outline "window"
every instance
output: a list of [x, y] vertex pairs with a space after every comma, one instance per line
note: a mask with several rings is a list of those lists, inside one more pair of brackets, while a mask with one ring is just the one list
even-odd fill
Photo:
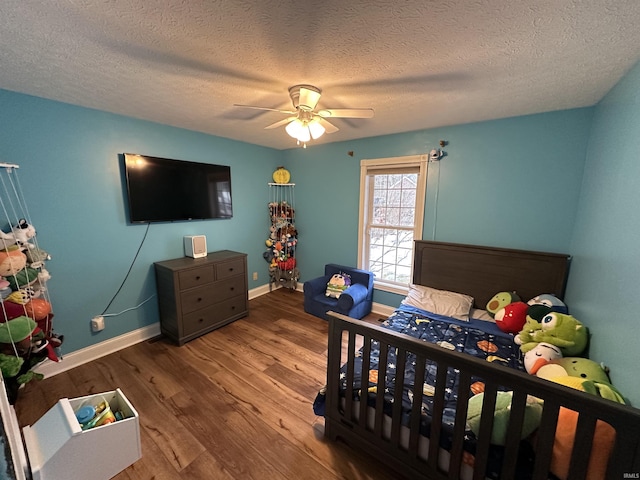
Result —
[[427, 154], [413, 156], [386, 158], [361, 161], [359, 234], [359, 246], [358, 255], [360, 268], [372, 271], [375, 275], [376, 288], [404, 294], [412, 279], [413, 251], [413, 242], [422, 238], [423, 222], [428, 159]]

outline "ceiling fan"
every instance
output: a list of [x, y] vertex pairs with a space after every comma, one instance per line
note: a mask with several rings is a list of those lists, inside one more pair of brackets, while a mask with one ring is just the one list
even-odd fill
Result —
[[297, 140], [298, 144], [302, 144], [306, 149], [306, 143], [312, 139], [317, 139], [325, 133], [334, 133], [340, 129], [326, 119], [331, 118], [373, 118], [374, 110], [370, 108], [346, 109], [316, 109], [318, 103], [321, 96], [321, 90], [315, 86], [304, 84], [289, 87], [289, 94], [295, 110], [284, 110], [258, 106], [234, 104], [234, 106], [262, 110], [273, 111], [288, 115], [288, 117], [265, 127], [265, 129], [271, 129], [286, 125], [285, 129], [289, 135]]

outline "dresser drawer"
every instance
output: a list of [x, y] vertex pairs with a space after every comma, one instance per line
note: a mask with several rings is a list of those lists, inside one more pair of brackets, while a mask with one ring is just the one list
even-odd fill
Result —
[[185, 290], [215, 281], [213, 264], [186, 270], [178, 272], [179, 284], [179, 290]]
[[183, 315], [200, 309], [208, 306], [219, 300], [219, 296], [215, 295], [212, 289], [213, 282], [210, 284], [199, 287], [180, 293], [181, 312]]
[[244, 259], [242, 258], [237, 258], [229, 261], [221, 262], [215, 265], [216, 276], [216, 280], [219, 280], [233, 276], [241, 274], [245, 274]]
[[183, 330], [182, 335], [185, 337], [216, 326], [219, 324], [226, 323], [228, 319], [247, 311], [246, 298], [242, 295], [238, 296], [183, 316]]
[[186, 314], [240, 294], [246, 293], [245, 280], [244, 276], [236, 276], [210, 283], [181, 293], [180, 295], [182, 308], [181, 309], [182, 314]]

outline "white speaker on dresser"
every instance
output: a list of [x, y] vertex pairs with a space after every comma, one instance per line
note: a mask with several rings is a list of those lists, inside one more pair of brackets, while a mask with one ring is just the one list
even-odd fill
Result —
[[206, 235], [195, 235], [193, 236], [184, 236], [184, 245], [185, 255], [191, 257], [195, 258], [199, 258], [207, 256]]

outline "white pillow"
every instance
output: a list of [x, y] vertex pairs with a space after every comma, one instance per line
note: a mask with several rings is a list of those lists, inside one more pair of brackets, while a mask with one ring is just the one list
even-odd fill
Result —
[[465, 321], [469, 321], [469, 315], [474, 299], [470, 296], [454, 292], [436, 289], [424, 286], [411, 284], [409, 293], [401, 303], [437, 314], [451, 317]]
[[495, 318], [491, 317], [487, 311], [482, 309], [479, 309], [471, 308], [469, 315], [469, 317], [474, 319], [486, 321], [495, 323]]

